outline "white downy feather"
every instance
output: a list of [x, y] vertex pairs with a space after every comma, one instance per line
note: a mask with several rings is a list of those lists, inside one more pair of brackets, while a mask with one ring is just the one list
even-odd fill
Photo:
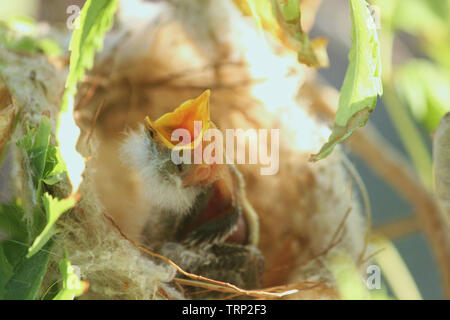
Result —
[[138, 172], [142, 180], [148, 200], [150, 205], [162, 211], [169, 211], [176, 214], [185, 214], [193, 205], [196, 198], [201, 191], [201, 188], [193, 186], [187, 187], [183, 187], [180, 177], [164, 173], [164, 163], [170, 160], [170, 152], [164, 152], [153, 142], [145, 134], [143, 126], [136, 131], [130, 132], [121, 147], [120, 151], [122, 162]]

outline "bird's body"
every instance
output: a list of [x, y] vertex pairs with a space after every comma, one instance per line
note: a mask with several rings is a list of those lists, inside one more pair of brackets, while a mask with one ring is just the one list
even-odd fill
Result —
[[[153, 123], [147, 118], [146, 127], [130, 135], [123, 145], [122, 154], [128, 164], [136, 169], [138, 173], [143, 179], [151, 207], [146, 225], [143, 229], [143, 237], [145, 242], [151, 249], [161, 253], [174, 261], [185, 270], [215, 279], [230, 282], [243, 287], [250, 288], [259, 286], [263, 266], [263, 257], [256, 248], [258, 235], [257, 217], [246, 199], [243, 180], [239, 172], [233, 165], [223, 163], [187, 163], [175, 164], [170, 155], [177, 147], [170, 142], [170, 135], [176, 128], [184, 128], [193, 133], [191, 121], [203, 121], [207, 127], [215, 127], [209, 118], [209, 90], [196, 99], [188, 101], [171, 113], [165, 115]], [[196, 148], [202, 147], [203, 141], [195, 142], [182, 148], [195, 152]]]

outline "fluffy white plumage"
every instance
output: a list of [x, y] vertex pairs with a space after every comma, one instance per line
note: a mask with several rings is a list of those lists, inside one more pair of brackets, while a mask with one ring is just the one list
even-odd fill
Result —
[[156, 144], [147, 137], [144, 127], [140, 126], [139, 130], [130, 132], [122, 145], [120, 149], [121, 159], [124, 164], [137, 171], [141, 178], [146, 195], [151, 206], [162, 211], [168, 211], [177, 214], [184, 214], [192, 207], [196, 198], [201, 191], [200, 187], [191, 186], [189, 187], [183, 187], [180, 177], [170, 174], [164, 173], [164, 166], [167, 161], [171, 161], [169, 150], [165, 151], [161, 150]]

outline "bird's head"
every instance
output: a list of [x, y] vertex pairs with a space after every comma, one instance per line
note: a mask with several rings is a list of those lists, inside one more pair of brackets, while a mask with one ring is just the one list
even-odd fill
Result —
[[[147, 179], [160, 186], [165, 186], [180, 190], [205, 185], [214, 181], [220, 171], [221, 166], [216, 164], [194, 163], [194, 153], [202, 150], [208, 142], [203, 142], [203, 137], [207, 129], [215, 126], [210, 119], [210, 112], [209, 105], [210, 91], [206, 90], [199, 97], [185, 102], [173, 111], [165, 114], [153, 122], [149, 117], [145, 117], [143, 132], [136, 134], [132, 134], [124, 144], [122, 150], [122, 155], [129, 158], [127, 162], [132, 164], [140, 172], [143, 179]], [[192, 159], [187, 163], [176, 164], [173, 160], [172, 154], [175, 150], [180, 156], [187, 152]], [[184, 143], [184, 138], [175, 142], [172, 136], [176, 129], [184, 129], [184, 133], [189, 133], [191, 139]], [[200, 131], [198, 125], [201, 121]]]

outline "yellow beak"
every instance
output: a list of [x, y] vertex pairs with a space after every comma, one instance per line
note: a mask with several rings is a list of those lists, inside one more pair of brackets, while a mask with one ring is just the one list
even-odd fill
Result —
[[[192, 149], [196, 148], [202, 140], [203, 136], [210, 125], [210, 111], [209, 106], [210, 90], [205, 90], [200, 96], [195, 99], [189, 100], [185, 102], [173, 111], [165, 114], [155, 121], [153, 123], [148, 116], [145, 119], [145, 124], [148, 130], [156, 134], [153, 138], [160, 141], [171, 150]], [[172, 132], [177, 129], [186, 129], [190, 134], [190, 143], [180, 144], [179, 141], [172, 141]], [[195, 132], [195, 121], [201, 121], [201, 132]]]

